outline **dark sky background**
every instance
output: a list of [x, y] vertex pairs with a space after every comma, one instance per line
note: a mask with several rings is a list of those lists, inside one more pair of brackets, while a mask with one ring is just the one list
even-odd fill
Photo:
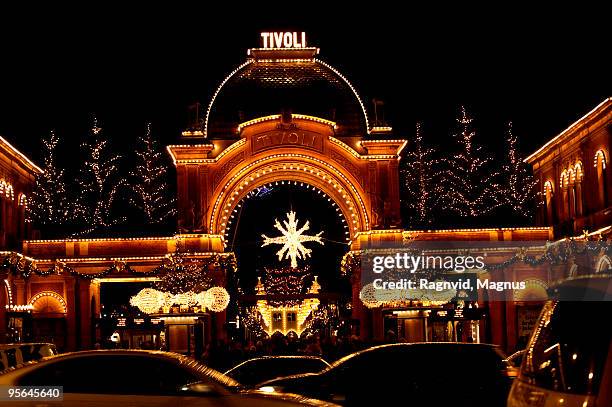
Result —
[[180, 10], [140, 8], [30, 8], [20, 11], [6, 10], [1, 13], [0, 114], [0, 133], [37, 160], [40, 136], [54, 128], [64, 140], [65, 161], [74, 161], [77, 142], [85, 135], [94, 112], [117, 148], [129, 152], [149, 119], [163, 144], [174, 143], [187, 122], [186, 107], [196, 101], [207, 104], [214, 90], [227, 73], [244, 60], [247, 48], [259, 46], [259, 31], [284, 29], [308, 32], [309, 45], [321, 47], [320, 57], [340, 70], [352, 81], [370, 108], [373, 97], [386, 101], [386, 117], [400, 137], [412, 137], [416, 120], [424, 121], [426, 135], [433, 143], [446, 144], [459, 105], [465, 104], [476, 118], [475, 125], [483, 142], [496, 151], [501, 145], [505, 123], [512, 120], [524, 152], [531, 152], [611, 94], [608, 55], [609, 36], [603, 14], [592, 8], [543, 10], [506, 5], [499, 8], [448, 8], [440, 4], [430, 10], [389, 7], [378, 1], [363, 7], [352, 4], [350, 16], [346, 7], [292, 2], [297, 8], [266, 2], [247, 8], [235, 3], [230, 10], [216, 11], [205, 5], [187, 7]]

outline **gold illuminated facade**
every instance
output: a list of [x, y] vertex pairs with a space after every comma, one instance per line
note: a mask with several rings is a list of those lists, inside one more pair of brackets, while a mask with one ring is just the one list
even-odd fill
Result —
[[[231, 72], [214, 92], [202, 122], [182, 133], [180, 141], [167, 147], [177, 172], [178, 235], [169, 237], [29, 240], [26, 226], [18, 222], [2, 231], [4, 249], [13, 238], [23, 243], [4, 255], [10, 256], [16, 269], [33, 271], [26, 276], [6, 276], [0, 302], [0, 330], [6, 330], [7, 311], [32, 312], [35, 333], [36, 339], [57, 338], [64, 350], [91, 348], [100, 338], [94, 322], [101, 315], [100, 284], [115, 282], [153, 281], [160, 276], [150, 273], [176, 251], [178, 239], [190, 256], [203, 260], [216, 259], [209, 267], [217, 285], [227, 284], [227, 275], [218, 265], [220, 260], [234, 255], [227, 251], [227, 239], [236, 205], [252, 191], [270, 183], [291, 181], [317, 189], [337, 205], [347, 227], [346, 232], [350, 248], [343, 264], [355, 253], [412, 240], [485, 240], [489, 241], [554, 240], [552, 227], [572, 218], [574, 233], [589, 224], [608, 225], [610, 182], [608, 172], [610, 99], [594, 111], [592, 119], [586, 118], [528, 158], [549, 204], [538, 216], [540, 227], [412, 231], [402, 230], [398, 165], [407, 140], [394, 135], [391, 126], [372, 126], [358, 91], [338, 70], [318, 58], [318, 48], [294, 47], [250, 49], [245, 61]], [[487, 319], [478, 323], [478, 336], [511, 350], [517, 346], [517, 328], [527, 316], [517, 308], [541, 300], [543, 287], [570, 274], [566, 266], [532, 266], [517, 264], [492, 274], [492, 278], [530, 280], [532, 296], [517, 299], [519, 303], [506, 302], [497, 292], [483, 292], [479, 305], [487, 308]], [[349, 267], [352, 302], [350, 310], [356, 334], [365, 340], [384, 340], [384, 312], [405, 317], [407, 329], [420, 322], [424, 311], [365, 306], [360, 298], [360, 267]], [[282, 307], [269, 305], [260, 286], [255, 301], [268, 334], [293, 332], [300, 335], [311, 312], [319, 307], [319, 287], [315, 282], [299, 305]], [[18, 169], [21, 179], [0, 184], [2, 220], [12, 211], [14, 220], [39, 168], [21, 154], [11, 153], [9, 144], [0, 139], [0, 167], [5, 173]], [[224, 338], [226, 323], [225, 311], [214, 314], [208, 340]], [[585, 150], [577, 140], [588, 133], [593, 135]], [[492, 253], [493, 262], [507, 259], [507, 253]], [[594, 196], [580, 202], [579, 196]], [[9, 198], [13, 209], [5, 209]]]

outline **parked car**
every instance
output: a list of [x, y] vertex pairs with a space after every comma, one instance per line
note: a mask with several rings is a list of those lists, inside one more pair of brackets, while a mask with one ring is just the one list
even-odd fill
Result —
[[[187, 357], [169, 352], [134, 350], [99, 350], [69, 353], [42, 359], [37, 362], [31, 362], [0, 375], [0, 386], [63, 386], [63, 401], [45, 401], [44, 405], [79, 406], [193, 406], [268, 406], [321, 405], [320, 402], [291, 395], [265, 395], [260, 393], [241, 391], [239, 384], [234, 380]], [[41, 405], [40, 401], [33, 400], [29, 403], [19, 405]]]
[[523, 357], [525, 353], [525, 349], [524, 349], [517, 351], [512, 354], [505, 359], [508, 362], [513, 366], [518, 367], [520, 367]]
[[243, 362], [224, 373], [226, 375], [241, 383], [241, 385], [251, 387], [259, 383], [279, 377], [303, 373], [314, 373], [324, 370], [330, 366], [326, 361], [319, 357], [311, 356], [268, 356], [251, 359]]
[[35, 361], [47, 356], [57, 355], [58, 353], [56, 346], [50, 343], [19, 343], [15, 344], [4, 344], [0, 345], [0, 372], [6, 369], [31, 361]]
[[612, 312], [612, 275], [607, 275], [571, 278], [549, 289], [552, 299], [545, 306], [528, 344], [517, 380], [513, 384], [508, 400], [508, 407], [555, 406], [574, 407], [612, 406], [612, 325], [607, 318]]
[[336, 362], [329, 368], [319, 373], [302, 374], [268, 381], [257, 386], [260, 391], [275, 392], [289, 392], [351, 406], [376, 405], [401, 405], [428, 406], [453, 405], [462, 406], [504, 406], [514, 372], [512, 367], [504, 361], [505, 355], [494, 345], [454, 343], [415, 343], [382, 345], [352, 354]]

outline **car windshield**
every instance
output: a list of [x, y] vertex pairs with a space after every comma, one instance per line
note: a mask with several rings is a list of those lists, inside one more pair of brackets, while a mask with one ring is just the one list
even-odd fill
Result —
[[522, 370], [523, 376], [537, 386], [556, 391], [580, 394], [597, 394], [603, 369], [612, 339], [612, 326], [601, 319], [603, 315], [609, 315], [612, 310], [612, 302], [549, 302], [544, 309], [539, 323], [525, 355]]

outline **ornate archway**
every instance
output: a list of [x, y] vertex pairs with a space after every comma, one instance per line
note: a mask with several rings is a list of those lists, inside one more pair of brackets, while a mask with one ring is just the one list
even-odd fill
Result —
[[199, 231], [223, 235], [230, 215], [235, 207], [250, 191], [270, 183], [280, 181], [293, 181], [310, 185], [326, 194], [338, 205], [348, 225], [351, 239], [358, 233], [376, 229], [400, 228], [398, 161], [406, 140], [367, 140], [357, 137], [339, 139], [335, 137], [336, 123], [316, 117], [294, 114], [265, 116], [238, 125], [239, 140], [212, 140], [204, 144], [186, 145], [171, 145], [168, 149], [177, 168], [179, 216], [179, 224], [184, 230]]

